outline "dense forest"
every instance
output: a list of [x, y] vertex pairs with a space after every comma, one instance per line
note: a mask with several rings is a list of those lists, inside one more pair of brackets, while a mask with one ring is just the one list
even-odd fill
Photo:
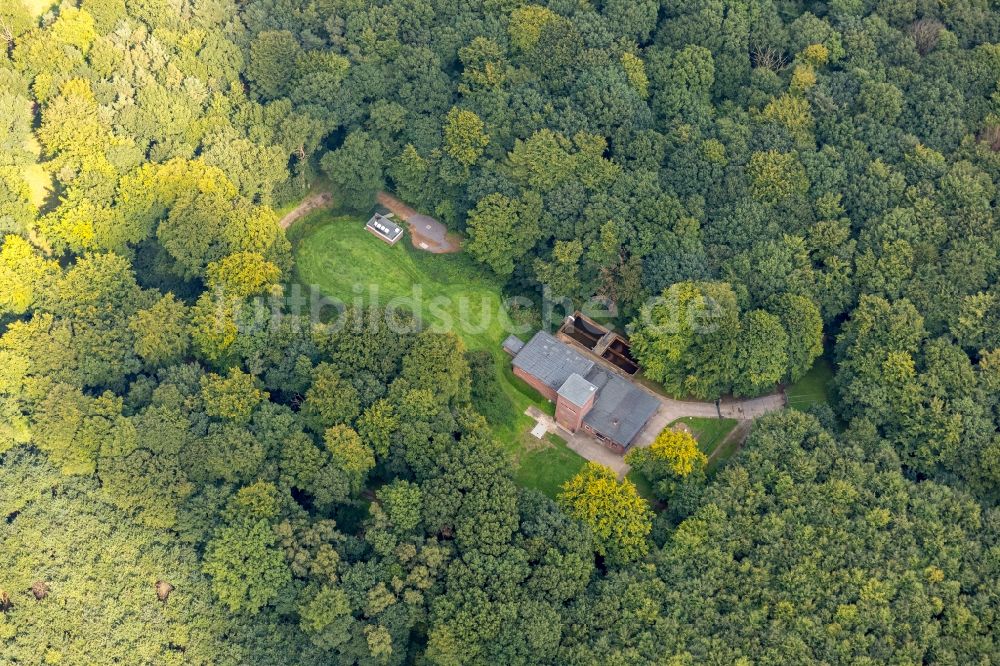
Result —
[[[1000, 7], [990, 0], [689, 0], [485, 0], [6, 0], [0, 9], [0, 664], [1000, 664], [1000, 163]], [[350, 307], [336, 328], [295, 311], [259, 318], [254, 302], [279, 302], [295, 275], [294, 254], [276, 212], [327, 186], [344, 210], [368, 212], [380, 190], [389, 190], [465, 237], [465, 250], [508, 294], [612, 301], [648, 376], [674, 396], [755, 396], [803, 376], [822, 354], [836, 365], [832, 404], [759, 418], [741, 452], [711, 478], [690, 440], [668, 437], [628, 459], [649, 478], [660, 503], [658, 513], [600, 466], [585, 468], [556, 500], [518, 485], [490, 427], [491, 366], [450, 333], [423, 330], [404, 313]], [[706, 310], [715, 324], [708, 332], [690, 323]]]

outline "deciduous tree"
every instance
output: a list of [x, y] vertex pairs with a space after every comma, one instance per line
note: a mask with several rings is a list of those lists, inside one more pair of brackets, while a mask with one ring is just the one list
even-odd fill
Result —
[[571, 516], [584, 522], [593, 531], [597, 552], [612, 562], [620, 565], [640, 558], [647, 553], [649, 545], [647, 540], [652, 524], [652, 512], [646, 502], [638, 494], [633, 484], [629, 480], [619, 481], [613, 471], [597, 463], [589, 462], [582, 471], [564, 485], [558, 499], [560, 504]]

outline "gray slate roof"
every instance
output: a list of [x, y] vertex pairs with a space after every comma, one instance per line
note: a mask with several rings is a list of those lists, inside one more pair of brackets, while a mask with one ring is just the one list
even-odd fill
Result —
[[516, 355], [522, 350], [525, 345], [524, 341], [514, 334], [510, 334], [502, 343], [502, 348], [509, 353]]
[[598, 367], [586, 376], [588, 381], [598, 387], [599, 393], [593, 408], [584, 416], [584, 422], [603, 435], [624, 446], [628, 446], [646, 423], [659, 409], [659, 400], [618, 375]]
[[627, 380], [588, 359], [568, 345], [559, 341], [549, 334], [540, 331], [518, 352], [513, 361], [513, 365], [536, 377], [564, 397], [579, 405], [583, 404], [561, 391], [573, 375], [577, 375], [582, 383], [574, 379], [567, 388], [567, 392], [579, 397], [576, 393], [578, 387], [586, 385], [594, 386], [598, 392], [594, 405], [584, 418], [584, 422], [606, 437], [627, 447], [646, 423], [659, 408], [659, 402], [656, 398]]
[[547, 332], [539, 331], [521, 350], [513, 360], [513, 365], [538, 379], [551, 389], [557, 391], [564, 384], [571, 374], [578, 374], [584, 377], [594, 366], [594, 362], [586, 358], [568, 346], [560, 342]]
[[566, 381], [557, 391], [558, 395], [575, 405], [582, 407], [588, 402], [593, 394], [597, 391], [597, 387], [578, 374], [574, 373], [568, 377]]

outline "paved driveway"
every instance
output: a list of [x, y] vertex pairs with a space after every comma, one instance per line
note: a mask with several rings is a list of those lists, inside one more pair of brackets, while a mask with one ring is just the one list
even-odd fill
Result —
[[[750, 423], [753, 419], [768, 413], [781, 410], [785, 407], [785, 396], [779, 393], [746, 400], [727, 399], [722, 401], [717, 409], [715, 402], [700, 402], [675, 400], [641, 387], [660, 401], [660, 407], [638, 434], [632, 447], [648, 447], [670, 423], [681, 417], [695, 417], [718, 418], [721, 410], [722, 417], [738, 419], [739, 423], [736, 431], [742, 438], [748, 434]], [[613, 469], [621, 479], [630, 469], [623, 457], [600, 444], [596, 439], [582, 431], [571, 433], [557, 424], [552, 417], [534, 407], [529, 407], [525, 413], [540, 425], [544, 424], [547, 431], [556, 434], [566, 442], [569, 448], [588, 460], [599, 463]]]
[[768, 413], [778, 411], [785, 407], [785, 398], [783, 394], [777, 393], [744, 400], [730, 399], [722, 400], [718, 408], [714, 402], [696, 402], [671, 399], [642, 387], [661, 402], [660, 408], [637, 435], [633, 443], [634, 448], [649, 446], [666, 426], [677, 419], [683, 417], [719, 418], [720, 413], [723, 418], [731, 418], [741, 421], [749, 421]]

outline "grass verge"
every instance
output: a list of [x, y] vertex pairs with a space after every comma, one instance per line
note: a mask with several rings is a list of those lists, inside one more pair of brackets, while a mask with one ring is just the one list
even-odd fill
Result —
[[630, 470], [626, 475], [626, 479], [632, 483], [636, 488], [637, 493], [642, 497], [656, 510], [662, 510], [662, 504], [656, 496], [649, 480], [643, 475], [635, 470]]
[[690, 427], [694, 436], [698, 442], [699, 449], [707, 456], [711, 457], [716, 450], [737, 424], [737, 420], [699, 417], [681, 417], [668, 425], [668, 429], [678, 423], [684, 423]]

